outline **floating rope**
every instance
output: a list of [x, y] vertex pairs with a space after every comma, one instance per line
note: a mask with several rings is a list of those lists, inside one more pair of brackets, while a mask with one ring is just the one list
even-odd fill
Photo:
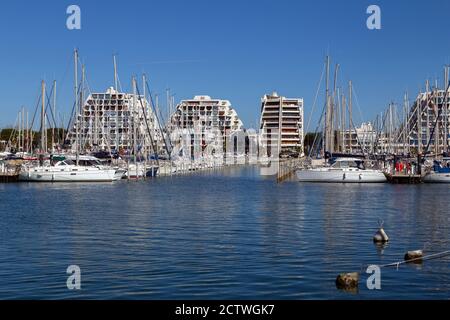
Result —
[[416, 258], [399, 262], [387, 264], [385, 265], [381, 265], [380, 268], [389, 267], [394, 267], [394, 266], [398, 268], [401, 265], [414, 262], [416, 261], [420, 261], [431, 260], [448, 256], [450, 256], [450, 250], [449, 250], [447, 251], [446, 251], [421, 257]]
[[[407, 264], [418, 261], [432, 260], [448, 256], [450, 256], [450, 250], [446, 251], [429, 255], [411, 259], [409, 260], [405, 260], [391, 263], [382, 265], [377, 266], [381, 268], [396, 267], [397, 269], [402, 265]], [[361, 272], [365, 269], [366, 269], [371, 265], [362, 265], [361, 268]]]

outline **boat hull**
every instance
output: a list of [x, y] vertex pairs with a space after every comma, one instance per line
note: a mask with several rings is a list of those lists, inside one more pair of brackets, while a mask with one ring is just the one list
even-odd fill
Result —
[[151, 177], [156, 177], [158, 174], [159, 167], [155, 166], [149, 167], [142, 166], [130, 165], [126, 175], [127, 178], [132, 179], [138, 179], [146, 177], [150, 178]]
[[39, 170], [31, 169], [20, 173], [19, 178], [20, 181], [33, 182], [111, 182], [119, 180], [123, 177], [125, 171], [121, 170], [112, 169], [94, 170], [84, 170], [80, 169], [76, 171], [70, 170], [72, 171]]
[[440, 173], [432, 172], [428, 174], [423, 178], [423, 182], [428, 183], [450, 183], [450, 173]]
[[297, 177], [300, 182], [310, 182], [333, 183], [383, 183], [387, 181], [386, 177], [382, 172], [373, 170], [348, 171], [338, 170], [333, 170], [308, 169], [304, 170], [297, 170]]

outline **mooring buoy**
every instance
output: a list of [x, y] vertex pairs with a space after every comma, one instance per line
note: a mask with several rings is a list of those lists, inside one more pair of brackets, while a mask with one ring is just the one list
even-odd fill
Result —
[[352, 273], [343, 273], [337, 276], [336, 283], [336, 287], [339, 289], [343, 289], [347, 290], [356, 288], [358, 287], [359, 279], [359, 274], [358, 272], [354, 272]]
[[389, 241], [389, 237], [388, 236], [382, 227], [376, 233], [373, 238], [373, 241], [376, 243], [385, 243]]
[[408, 251], [405, 255], [404, 259], [405, 261], [409, 261], [413, 260], [419, 262], [421, 262], [423, 257], [423, 250], [416, 250], [414, 251]]

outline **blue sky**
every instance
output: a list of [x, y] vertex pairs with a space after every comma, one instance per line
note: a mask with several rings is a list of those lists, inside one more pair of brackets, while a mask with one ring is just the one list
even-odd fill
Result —
[[[449, 24], [450, 2], [446, 0], [416, 1], [337, 0], [333, 1], [243, 0], [137, 1], [44, 1], [10, 1], [1, 4], [0, 17], [1, 48], [0, 59], [0, 85], [2, 96], [0, 104], [0, 128], [13, 124], [19, 109], [22, 105], [34, 110], [41, 80], [58, 80], [59, 92], [58, 101], [59, 111], [68, 115], [72, 104], [73, 79], [72, 52], [75, 47], [79, 49], [82, 60], [86, 64], [88, 81], [92, 91], [103, 91], [113, 84], [112, 53], [118, 56], [120, 78], [124, 89], [130, 89], [131, 77], [145, 72], [150, 78], [152, 91], [164, 96], [166, 88], [171, 88], [176, 101], [202, 94], [230, 100], [247, 127], [254, 126], [258, 120], [261, 96], [275, 90], [284, 96], [305, 98], [305, 116], [308, 117], [327, 52], [331, 55], [333, 64], [337, 62], [341, 64], [340, 86], [345, 86], [348, 80], [352, 80], [365, 121], [372, 119], [392, 101], [400, 102], [406, 89], [413, 97], [424, 84], [425, 80], [437, 78], [442, 81], [443, 65], [450, 63], [450, 31]], [[80, 5], [82, 12], [82, 31], [70, 31], [66, 29], [66, 7], [71, 4]], [[373, 31], [366, 29], [366, 9], [371, 4], [380, 5], [382, 12], [382, 30]], [[362, 121], [357, 115], [354, 122]]]

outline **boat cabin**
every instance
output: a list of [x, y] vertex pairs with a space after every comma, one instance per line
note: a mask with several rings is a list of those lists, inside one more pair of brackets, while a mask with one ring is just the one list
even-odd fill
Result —
[[356, 169], [365, 170], [364, 161], [360, 159], [348, 158], [342, 158], [340, 159], [335, 159], [335, 160], [331, 165], [332, 168], [339, 169], [343, 169], [352, 168]]

